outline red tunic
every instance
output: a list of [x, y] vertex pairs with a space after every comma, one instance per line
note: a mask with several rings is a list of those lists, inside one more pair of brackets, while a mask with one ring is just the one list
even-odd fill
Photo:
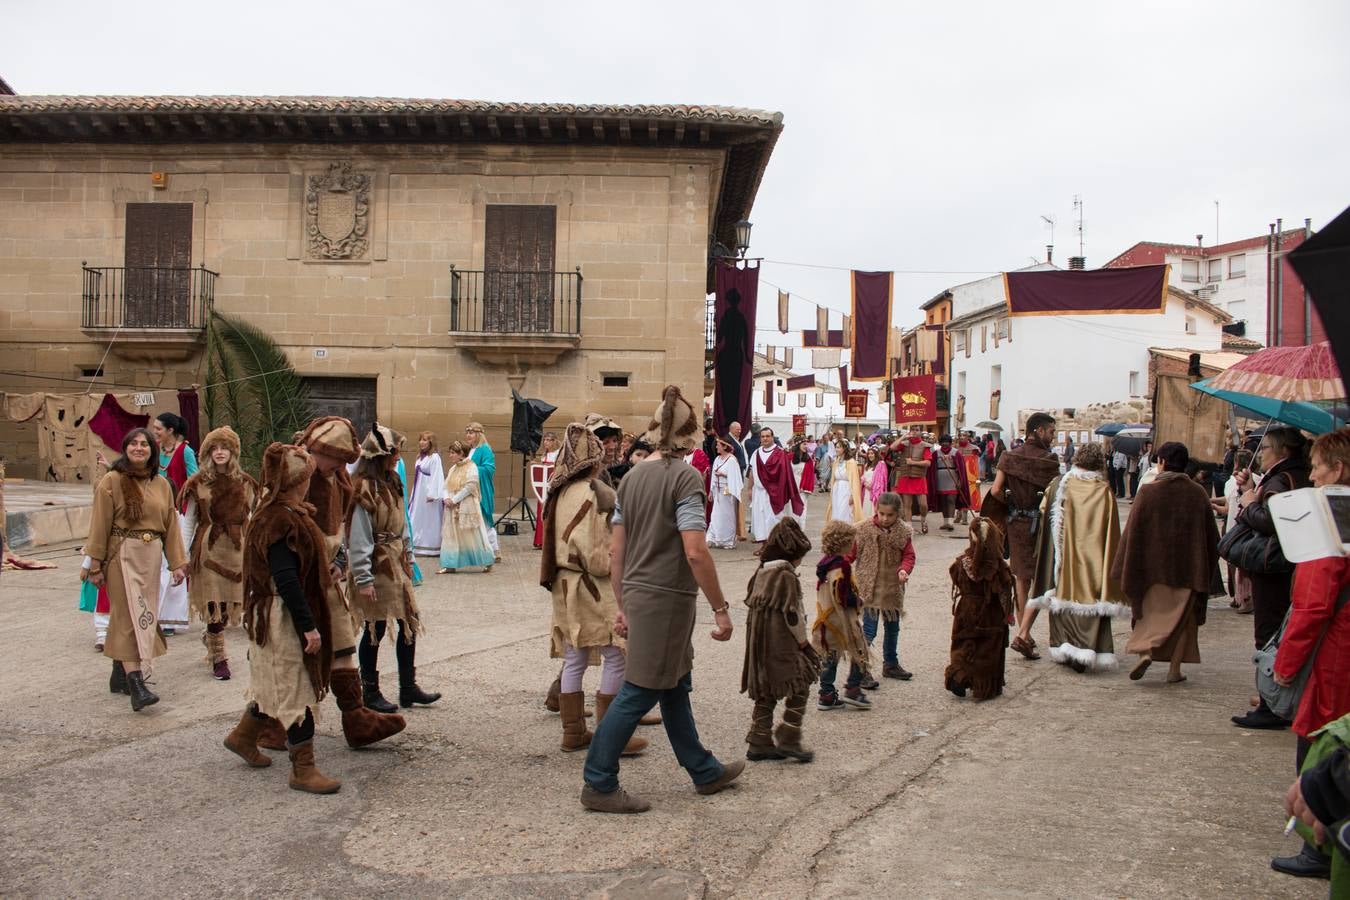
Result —
[[1350, 712], [1350, 604], [1345, 605], [1326, 628], [1333, 613], [1338, 593], [1350, 584], [1350, 558], [1326, 558], [1298, 564], [1295, 570], [1291, 596], [1293, 610], [1280, 645], [1274, 668], [1277, 675], [1289, 678], [1296, 676], [1306, 662], [1324, 628], [1326, 633], [1315, 658], [1293, 725], [1293, 731], [1303, 737]]
[[[927, 474], [909, 477], [905, 475], [905, 460], [911, 457], [911, 446], [922, 443], [922, 439], [908, 439], [900, 447], [898, 464], [901, 469], [895, 485], [895, 492], [904, 495], [926, 495], [928, 491], [928, 481]], [[933, 456], [931, 448], [925, 446], [921, 456], [916, 455], [911, 458], [916, 460], [927, 460], [931, 463]]]

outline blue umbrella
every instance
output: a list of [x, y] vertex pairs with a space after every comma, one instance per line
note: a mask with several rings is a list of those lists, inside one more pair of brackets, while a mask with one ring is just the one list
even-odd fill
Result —
[[1124, 423], [1118, 423], [1114, 422], [1104, 424], [1098, 427], [1093, 433], [1104, 436], [1114, 436], [1128, 426]]
[[1316, 435], [1324, 434], [1335, 430], [1340, 424], [1337, 418], [1328, 410], [1309, 402], [1278, 400], [1257, 395], [1212, 388], [1210, 384], [1211, 379], [1205, 379], [1189, 385], [1194, 389], [1233, 404], [1249, 417], [1272, 420], [1297, 427]]

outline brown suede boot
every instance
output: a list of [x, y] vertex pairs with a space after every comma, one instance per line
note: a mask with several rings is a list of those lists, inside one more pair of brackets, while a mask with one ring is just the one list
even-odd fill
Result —
[[791, 758], [803, 763], [811, 763], [814, 758], [814, 752], [805, 748], [802, 744], [802, 726], [808, 694], [804, 692], [795, 696], [786, 698], [782, 721], [774, 731], [775, 749], [781, 756]]
[[292, 765], [292, 770], [289, 780], [289, 785], [292, 789], [316, 794], [332, 794], [337, 792], [342, 785], [339, 781], [328, 777], [318, 770], [314, 761], [314, 753], [312, 739], [287, 749]]
[[749, 761], [780, 760], [786, 757], [776, 749], [773, 733], [773, 718], [776, 701], [770, 700], [757, 700], [753, 708], [751, 726], [746, 738], [748, 746], [746, 757]]
[[[597, 691], [595, 698], [596, 721], [597, 725], [601, 722], [609, 706], [616, 695], [610, 694], [604, 694]], [[638, 755], [648, 747], [648, 740], [635, 736], [630, 738], [621, 752], [621, 756], [631, 756]]]
[[257, 746], [266, 749], [280, 751], [287, 750], [286, 728], [281, 725], [280, 721], [272, 717], [267, 717], [266, 721], [262, 724], [257, 741]]
[[547, 710], [554, 713], [560, 712], [560, 706], [559, 697], [561, 690], [561, 676], [559, 675], [552, 683], [548, 690], [544, 704]]
[[560, 748], [565, 752], [572, 752], [586, 749], [591, 742], [592, 734], [586, 727], [583, 714], [584, 706], [584, 693], [579, 692], [559, 693], [559, 703], [563, 729], [563, 734]]
[[349, 746], [354, 749], [368, 746], [404, 730], [406, 721], [402, 715], [379, 713], [365, 707], [362, 698], [362, 685], [356, 668], [331, 669], [330, 688], [341, 713], [343, 733]]
[[250, 709], [246, 709], [239, 722], [223, 741], [224, 747], [239, 756], [251, 767], [266, 767], [271, 765], [272, 761], [270, 757], [259, 752], [257, 743], [263, 722], [254, 715]]

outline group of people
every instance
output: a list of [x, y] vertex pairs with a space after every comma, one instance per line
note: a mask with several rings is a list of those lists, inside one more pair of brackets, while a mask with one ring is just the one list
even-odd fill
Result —
[[[378, 647], [395, 624], [400, 707], [433, 704], [441, 695], [423, 690], [416, 681], [416, 638], [421, 631], [403, 483], [397, 470], [404, 436], [376, 423], [362, 441], [346, 418], [318, 417], [291, 444], [273, 443], [264, 454], [259, 482], [240, 469], [240, 439], [228, 426], [211, 431], [201, 442], [202, 466], [189, 475], [176, 446], [161, 470], [162, 441], [148, 429], [134, 428], [122, 439], [121, 454], [95, 488], [84, 578], [108, 605], [108, 624], [101, 652], [112, 661], [109, 692], [128, 695], [134, 712], [159, 702], [144, 678], [167, 647], [160, 621], [163, 580], [173, 587], [188, 582], [193, 612], [207, 624], [203, 639], [216, 678], [229, 678], [222, 629], [240, 621], [250, 641], [247, 707], [224, 745], [256, 768], [272, 762], [259, 748], [288, 751], [292, 789], [329, 794], [341, 786], [314, 765], [312, 738], [319, 701], [331, 692], [342, 714], [343, 732], [350, 747], [363, 747], [403, 730], [407, 722], [380, 692]], [[175, 416], [159, 422], [181, 436]]]
[[471, 422], [465, 427], [463, 440], [455, 440], [440, 449], [436, 434], [427, 430], [420, 433], [408, 505], [413, 556], [438, 559], [437, 574], [449, 574], [474, 567], [487, 573], [500, 558], [499, 542], [494, 525], [495, 488], [495, 456], [481, 423]]

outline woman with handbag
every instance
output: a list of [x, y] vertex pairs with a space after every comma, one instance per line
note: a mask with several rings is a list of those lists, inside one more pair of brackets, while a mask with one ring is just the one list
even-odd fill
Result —
[[[1226, 536], [1225, 544], [1244, 538], [1247, 552], [1224, 556], [1246, 571], [1251, 583], [1255, 646], [1259, 651], [1277, 633], [1289, 608], [1294, 566], [1284, 559], [1268, 505], [1268, 499], [1276, 493], [1309, 487], [1308, 441], [1298, 429], [1290, 427], [1268, 428], [1258, 451], [1258, 459], [1265, 474], [1258, 486], [1253, 486], [1249, 473], [1238, 474], [1238, 488], [1242, 493], [1234, 534]], [[1257, 707], [1244, 715], [1230, 717], [1234, 724], [1242, 728], [1277, 729], [1287, 727], [1289, 722], [1272, 712], [1263, 699]]]
[[[1281, 636], [1273, 673], [1276, 684], [1290, 688], [1306, 677], [1292, 728], [1297, 737], [1296, 772], [1300, 771], [1312, 744], [1309, 734], [1350, 712], [1350, 613], [1345, 609], [1350, 591], [1350, 557], [1331, 557], [1297, 564], [1293, 578], [1292, 606]], [[1318, 437], [1312, 447], [1311, 479], [1314, 486], [1350, 485], [1350, 427]], [[1299, 854], [1272, 860], [1274, 870], [1302, 877], [1329, 877], [1330, 859], [1306, 841]]]

